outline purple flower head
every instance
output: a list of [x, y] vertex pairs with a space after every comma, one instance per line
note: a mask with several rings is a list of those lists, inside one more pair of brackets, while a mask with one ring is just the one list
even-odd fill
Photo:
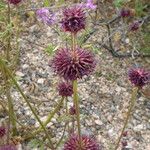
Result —
[[94, 70], [96, 66], [96, 62], [95, 55], [90, 51], [78, 48], [74, 51], [72, 51], [69, 49], [59, 49], [56, 53], [51, 63], [51, 66], [58, 75], [62, 77], [66, 80], [75, 80], [79, 78], [82, 78], [83, 76], [91, 74]]
[[9, 2], [10, 3], [16, 5], [22, 1], [23, 0], [8, 0]]
[[126, 140], [124, 140], [120, 143], [123, 145], [121, 146], [125, 148], [128, 144]]
[[[86, 135], [82, 135], [81, 140], [81, 150], [100, 150], [102, 149], [100, 145], [98, 144], [97, 143], [95, 139], [87, 136]], [[62, 150], [78, 150], [80, 149], [79, 142], [79, 137], [76, 135], [72, 135], [64, 145], [64, 149]]]
[[76, 113], [75, 106], [71, 106], [73, 107], [70, 107], [69, 112], [70, 115], [75, 115]]
[[17, 149], [14, 145], [8, 144], [10, 145], [6, 145], [0, 146], [0, 150], [17, 150]]
[[2, 138], [6, 133], [6, 128], [4, 127], [0, 127], [0, 138]]
[[46, 8], [42, 8], [36, 11], [36, 12], [38, 20], [48, 25], [52, 25], [55, 21], [55, 14], [53, 12]]
[[131, 69], [130, 69], [128, 74], [129, 78], [129, 79], [134, 86], [141, 88], [145, 85], [149, 83], [150, 79], [150, 72], [145, 70], [141, 68], [133, 68]]
[[132, 31], [137, 31], [138, 30], [140, 26], [140, 22], [138, 21], [134, 21], [131, 25], [130, 23], [129, 30]]
[[131, 10], [127, 8], [122, 8], [120, 12], [120, 16], [123, 17], [127, 17], [131, 16]]
[[96, 9], [97, 7], [98, 6], [93, 3], [93, 0], [87, 0], [86, 5], [85, 4], [86, 8], [91, 9]]
[[68, 96], [72, 96], [73, 92], [73, 87], [71, 83], [67, 82], [63, 82], [59, 84], [58, 87], [59, 95], [66, 97]]
[[84, 10], [82, 9], [83, 7], [81, 6], [80, 8], [78, 5], [71, 8], [68, 8], [63, 11], [63, 15], [64, 17], [61, 22], [62, 26], [62, 28], [65, 30], [63, 31], [67, 31], [75, 34], [82, 29], [85, 29], [85, 21], [86, 19]]

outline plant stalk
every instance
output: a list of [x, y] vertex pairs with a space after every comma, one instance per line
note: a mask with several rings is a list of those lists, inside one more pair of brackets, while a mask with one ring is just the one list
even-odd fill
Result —
[[51, 140], [51, 136], [50, 135], [47, 131], [47, 130], [40, 119], [39, 118], [37, 114], [36, 113], [36, 112], [30, 103], [28, 99], [25, 94], [24, 94], [22, 90], [13, 76], [3, 61], [0, 59], [0, 65], [2, 65], [6, 71], [6, 72], [16, 87], [17, 89], [20, 93], [29, 107], [32, 112], [39, 123], [43, 129], [46, 135], [48, 140], [49, 140], [50, 148], [51, 146], [52, 150], [56, 150], [55, 149]]
[[123, 127], [120, 135], [117, 141], [117, 143], [115, 149], [116, 150], [118, 149], [120, 141], [126, 128], [128, 124], [129, 118], [130, 120], [131, 113], [134, 107], [136, 100], [138, 89], [136, 86], [134, 89], [133, 87], [132, 96], [131, 97], [129, 110], [128, 110], [126, 119]]
[[[11, 34], [9, 30], [8, 31], [8, 38], [7, 45], [6, 54], [6, 58], [9, 63], [10, 59], [10, 52], [11, 46], [10, 42], [11, 38], [10, 34]], [[11, 18], [10, 14], [11, 16], [10, 5], [8, 1], [8, 15], [7, 22], [9, 26], [11, 22]]]
[[74, 93], [73, 98], [75, 106], [76, 114], [77, 123], [78, 133], [79, 138], [80, 150], [81, 148], [81, 131], [80, 118], [79, 102], [77, 91], [77, 80], [74, 80], [73, 83], [73, 91]]
[[71, 35], [72, 43], [72, 51], [74, 52], [76, 49], [76, 34], [72, 33]]

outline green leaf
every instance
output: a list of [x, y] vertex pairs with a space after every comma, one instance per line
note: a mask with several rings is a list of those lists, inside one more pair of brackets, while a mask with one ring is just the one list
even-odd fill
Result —
[[64, 4], [65, 0], [59, 0], [57, 5], [60, 5]]
[[4, 9], [6, 6], [3, 2], [0, 2], [0, 10]]
[[116, 8], [117, 6], [118, 8], [122, 7], [122, 5], [126, 2], [128, 1], [126, 0], [114, 0], [114, 4]]
[[141, 0], [136, 0], [135, 5], [135, 10], [138, 16], [142, 16], [144, 13], [143, 8], [144, 10], [144, 6]]
[[49, 55], [51, 55], [60, 47], [58, 46], [54, 46], [49, 44], [45, 50]]
[[49, 7], [50, 5], [50, 0], [44, 0], [44, 7]]
[[86, 29], [88, 30], [85, 30], [83, 34], [79, 37], [78, 42], [78, 43], [80, 46], [85, 43], [85, 42], [90, 36], [90, 34], [94, 31], [90, 30]]

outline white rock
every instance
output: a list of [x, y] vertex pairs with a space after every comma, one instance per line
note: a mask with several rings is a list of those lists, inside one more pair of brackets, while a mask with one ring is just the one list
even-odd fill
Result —
[[110, 137], [114, 136], [115, 134], [113, 128], [109, 130], [108, 129], [108, 133]]
[[38, 79], [37, 83], [42, 84], [44, 83], [45, 79], [41, 78], [39, 79]]
[[103, 124], [101, 120], [95, 120], [95, 123], [98, 125], [102, 125]]
[[128, 44], [130, 41], [129, 37], [128, 39], [127, 37], [125, 40], [125, 44], [126, 42]]
[[24, 75], [22, 72], [18, 71], [16, 73], [17, 76], [21, 77], [25, 76]]
[[134, 126], [134, 131], [142, 131], [140, 130], [144, 129], [144, 125], [142, 124], [137, 125], [135, 128]]
[[26, 64], [22, 65], [23, 70], [24, 69], [26, 69], [30, 66]]

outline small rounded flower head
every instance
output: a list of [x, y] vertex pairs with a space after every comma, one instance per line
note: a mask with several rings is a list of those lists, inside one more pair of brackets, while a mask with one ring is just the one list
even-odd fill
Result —
[[6, 133], [6, 128], [4, 127], [0, 127], [0, 138], [2, 138]]
[[129, 30], [132, 31], [137, 31], [138, 30], [140, 26], [140, 22], [138, 21], [134, 21], [131, 25], [130, 23]]
[[70, 115], [75, 115], [76, 113], [76, 111], [75, 106], [71, 106], [73, 107], [70, 107], [69, 112]]
[[145, 70], [146, 69], [140, 68], [134, 68], [130, 69], [128, 74], [129, 78], [129, 79], [134, 86], [141, 88], [145, 85], [149, 83], [150, 79], [150, 72]]
[[127, 17], [131, 16], [131, 10], [127, 8], [122, 8], [120, 12], [120, 16], [123, 17]]
[[22, 1], [23, 0], [8, 0], [9, 2], [10, 3], [16, 5]]
[[[82, 135], [81, 138], [81, 150], [101, 150], [100, 144], [99, 146], [96, 141], [94, 141], [96, 140], [92, 138], [85, 135]], [[62, 150], [79, 150], [80, 148], [79, 141], [79, 137], [76, 135], [72, 135], [64, 145], [64, 149]]]
[[67, 82], [63, 82], [59, 84], [58, 87], [59, 95], [60, 95], [65, 97], [72, 96], [73, 92], [73, 87], [71, 83]]
[[36, 11], [37, 19], [42, 22], [48, 25], [52, 25], [55, 21], [55, 14], [53, 12], [46, 8], [42, 8]]
[[67, 31], [75, 34], [82, 29], [85, 29], [85, 19], [86, 21], [85, 13], [83, 9], [83, 7], [77, 6], [73, 6], [75, 7], [68, 8], [63, 11], [63, 15], [64, 17], [61, 22], [62, 26], [62, 28], [65, 30], [63, 31]]
[[14, 145], [8, 144], [10, 145], [6, 145], [0, 146], [0, 150], [17, 150], [17, 149]]
[[74, 51], [72, 51], [68, 49], [59, 49], [56, 53], [52, 61], [52, 67], [54, 71], [55, 72], [60, 76], [64, 78], [66, 80], [75, 80], [79, 78], [81, 78], [86, 75], [87, 76], [93, 72], [96, 66], [96, 60], [94, 54], [90, 51], [78, 48]]

